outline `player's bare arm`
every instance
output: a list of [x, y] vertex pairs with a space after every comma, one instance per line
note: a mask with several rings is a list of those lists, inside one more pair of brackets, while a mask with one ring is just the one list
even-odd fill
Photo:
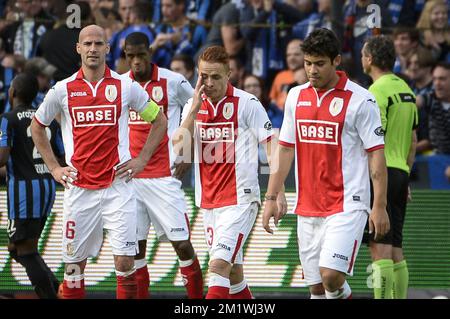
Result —
[[191, 163], [181, 162], [179, 163], [175, 163], [174, 166], [174, 171], [173, 176], [178, 179], [181, 180], [186, 173], [191, 167], [192, 164]]
[[389, 218], [386, 210], [387, 202], [387, 168], [383, 149], [379, 149], [368, 153], [370, 173], [371, 179], [373, 184], [374, 198], [372, 210], [369, 219], [369, 233], [375, 232], [375, 240], [379, 240], [389, 231], [390, 227]]
[[11, 147], [1, 147], [0, 150], [0, 167], [2, 167], [6, 165], [8, 161], [10, 154]]
[[[293, 161], [295, 153], [294, 148], [286, 147], [279, 144], [272, 158], [271, 173], [269, 180], [263, 216], [263, 228], [269, 233], [273, 234], [273, 230], [269, 227], [269, 221], [273, 216], [275, 225], [277, 225], [280, 218], [280, 213], [277, 202], [278, 194], [282, 191], [285, 179], [286, 179]], [[272, 168], [277, 168], [276, 170], [272, 171]]]
[[74, 168], [69, 166], [61, 167], [51, 147], [50, 142], [45, 131], [45, 127], [41, 126], [34, 118], [31, 124], [31, 128], [32, 138], [36, 148], [41, 155], [44, 161], [52, 175], [54, 179], [68, 189], [70, 184], [77, 179], [77, 170]]
[[172, 142], [174, 147], [174, 152], [179, 156], [183, 156], [183, 150], [185, 142], [184, 137], [188, 132], [190, 139], [190, 144], [192, 147], [193, 143], [194, 125], [195, 119], [200, 108], [202, 103], [202, 95], [204, 91], [205, 86], [203, 83], [201, 75], [199, 75], [194, 91], [194, 94], [191, 109], [187, 117], [183, 122], [180, 127], [176, 130], [173, 136]]
[[[276, 154], [278, 144], [278, 140], [274, 134], [272, 138], [263, 144], [265, 149], [267, 158], [271, 173], [276, 172], [279, 168], [279, 163], [276, 161], [272, 161], [272, 155]], [[285, 195], [284, 181], [281, 188], [281, 189], [277, 196], [276, 202], [277, 202], [279, 218], [277, 219], [282, 219], [287, 212], [287, 203]]]
[[152, 128], [142, 149], [138, 157], [132, 159], [118, 166], [116, 172], [116, 176], [119, 176], [121, 178], [126, 178], [126, 182], [128, 182], [135, 176], [141, 172], [145, 167], [162, 139], [166, 133], [167, 127], [167, 119], [163, 112], [159, 111], [156, 117], [152, 123]]

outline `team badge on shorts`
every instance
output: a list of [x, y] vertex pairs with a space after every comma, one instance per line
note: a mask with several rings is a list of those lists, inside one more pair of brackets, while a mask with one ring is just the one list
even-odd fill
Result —
[[105, 89], [105, 95], [106, 99], [110, 102], [113, 102], [117, 97], [117, 89], [115, 85], [107, 85]]
[[73, 256], [74, 254], [74, 249], [72, 243], [68, 243], [66, 247], [66, 252], [67, 256]]
[[234, 107], [233, 103], [227, 102], [229, 103], [225, 103], [223, 109], [223, 115], [225, 119], [229, 120], [233, 115], [234, 111]]
[[157, 103], [159, 103], [163, 98], [163, 90], [161, 86], [154, 86], [152, 90], [152, 99]]
[[342, 111], [344, 102], [342, 98], [336, 97], [334, 97], [330, 103], [329, 105], [329, 109], [330, 113], [332, 116], [336, 116]]

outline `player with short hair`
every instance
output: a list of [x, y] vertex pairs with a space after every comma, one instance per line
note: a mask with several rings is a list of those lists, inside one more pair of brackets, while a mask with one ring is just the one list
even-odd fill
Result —
[[364, 72], [372, 78], [373, 83], [368, 89], [375, 97], [380, 110], [382, 126], [385, 139], [385, 152], [388, 171], [387, 203], [391, 228], [384, 238], [377, 240], [372, 237], [369, 243], [373, 262], [372, 267], [373, 271], [374, 295], [376, 299], [403, 299], [407, 298], [408, 278], [408, 270], [402, 249], [403, 227], [406, 211], [406, 207], [409, 189], [409, 174], [412, 168], [414, 161], [417, 141], [416, 132], [418, 125], [418, 114], [415, 96], [413, 92], [406, 82], [393, 73], [396, 54], [393, 41], [385, 35], [367, 39], [362, 49], [362, 63]]
[[[6, 165], [7, 176], [8, 214], [8, 225], [7, 229], [9, 238], [8, 248], [10, 256], [24, 267], [37, 295], [41, 298], [57, 298], [59, 282], [40, 255], [38, 251], [38, 241], [54, 203], [56, 186], [55, 182], [35, 147], [31, 138], [30, 124], [36, 111], [32, 108], [32, 103], [38, 92], [38, 81], [36, 77], [30, 74], [19, 74], [13, 79], [9, 92], [11, 111], [2, 115], [0, 122], [0, 166]], [[58, 133], [59, 127], [55, 121], [44, 131], [58, 157], [63, 156], [63, 150], [58, 140]]]
[[[344, 72], [335, 71], [341, 60], [339, 42], [334, 33], [327, 29], [317, 29], [308, 35], [301, 47], [304, 53], [305, 69], [310, 82], [295, 87], [289, 91], [285, 106], [285, 115], [279, 138], [279, 146], [273, 161], [280, 163], [278, 171], [270, 175], [262, 226], [270, 233], [274, 232], [269, 225], [269, 219], [273, 216], [276, 224], [280, 218], [274, 199], [279, 192], [295, 157], [297, 201], [294, 211], [298, 216], [297, 232], [300, 258], [305, 278], [313, 299], [343, 299], [351, 297], [351, 290], [345, 276], [353, 274], [353, 267], [359, 249], [368, 215], [371, 229], [377, 238], [384, 235], [389, 230], [389, 222], [386, 210], [386, 168], [383, 147], [383, 139], [379, 111], [374, 98], [368, 91], [348, 79]], [[370, 213], [370, 206], [369, 166], [374, 188], [374, 205]]]
[[[143, 170], [165, 134], [167, 123], [164, 115], [139, 84], [110, 70], [104, 62], [109, 49], [104, 29], [96, 25], [91, 25], [81, 29], [76, 49], [81, 56], [82, 64], [81, 69], [70, 77], [57, 83], [49, 92], [36, 113], [32, 123], [32, 135], [36, 146], [56, 181], [65, 186], [64, 201], [63, 236], [63, 259], [66, 264], [63, 287], [63, 298], [81, 298], [85, 297], [84, 280], [84, 270], [87, 258], [98, 254], [103, 240], [103, 229], [108, 230], [115, 265], [117, 281], [117, 298], [137, 298], [134, 258], [137, 252], [136, 235], [136, 206], [132, 185], [127, 183]], [[153, 127], [140, 154], [132, 159], [130, 155], [128, 129], [129, 107], [138, 112], [143, 120], [152, 123]], [[61, 167], [55, 159], [45, 135], [45, 128], [60, 112], [61, 124], [66, 153], [67, 166]]]
[[[152, 222], [159, 238], [170, 241], [179, 258], [180, 269], [187, 292], [189, 298], [203, 298], [203, 283], [202, 272], [197, 257], [190, 241], [190, 233], [189, 218], [186, 212], [187, 208], [180, 180], [172, 176], [171, 170], [175, 159], [172, 150], [172, 145], [169, 141], [171, 134], [179, 127], [182, 110], [184, 106], [193, 93], [193, 89], [184, 76], [151, 63], [152, 54], [147, 36], [139, 31], [126, 36], [124, 48], [126, 60], [131, 69], [126, 75], [138, 82], [161, 108], [168, 119], [168, 126], [167, 133], [161, 142], [152, 158], [147, 164], [143, 171], [132, 180], [137, 201], [138, 235], [139, 253], [135, 258], [137, 273], [139, 298], [148, 298], [149, 276], [146, 258], [145, 260], [148, 233]], [[143, 121], [135, 111], [130, 111], [129, 127], [130, 131], [130, 152], [133, 157], [138, 155], [145, 143], [148, 132], [152, 129], [152, 125]]]
[[[220, 298], [246, 299], [253, 298], [243, 275], [243, 247], [248, 236], [253, 227], [260, 204], [260, 193], [258, 181], [258, 143], [265, 145], [270, 159], [271, 139], [273, 135], [272, 126], [264, 108], [255, 96], [234, 87], [229, 82], [230, 72], [228, 55], [222, 46], [211, 46], [204, 50], [198, 60], [198, 78], [193, 97], [183, 111], [182, 124], [173, 137], [173, 143], [177, 154], [185, 156], [191, 149], [192, 139], [194, 139], [195, 174], [196, 188], [195, 200], [203, 215], [206, 240], [209, 248], [210, 260], [208, 272], [210, 277], [207, 299]], [[283, 192], [278, 197], [281, 213], [285, 214], [287, 206]]]

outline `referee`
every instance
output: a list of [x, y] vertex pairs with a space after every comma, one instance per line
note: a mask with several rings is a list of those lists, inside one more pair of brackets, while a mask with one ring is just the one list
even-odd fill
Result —
[[376, 299], [406, 299], [409, 277], [407, 265], [403, 255], [402, 244], [402, 236], [407, 200], [409, 192], [409, 176], [414, 160], [417, 141], [416, 134], [416, 129], [418, 125], [418, 116], [414, 94], [405, 81], [392, 73], [395, 60], [395, 51], [393, 42], [388, 37], [380, 36], [368, 39], [362, 50], [362, 62], [364, 70], [372, 79], [374, 83], [370, 86], [369, 90], [375, 97], [380, 108], [382, 127], [374, 133], [385, 135], [385, 153], [388, 170], [387, 210], [390, 218], [391, 230], [383, 239], [375, 241], [372, 237], [369, 244], [373, 262], [373, 271], [374, 295]]
[[[0, 166], [6, 165], [7, 176], [8, 214], [8, 225], [7, 230], [9, 238], [8, 250], [11, 256], [26, 269], [27, 274], [39, 298], [57, 298], [57, 294], [59, 283], [38, 252], [38, 241], [48, 216], [52, 208], [55, 197], [55, 182], [34, 145], [31, 135], [30, 124], [35, 112], [31, 105], [38, 91], [38, 82], [35, 76], [23, 73], [15, 77], [9, 90], [9, 101], [12, 107], [11, 111], [2, 115], [0, 122]], [[57, 149], [57, 141], [58, 125], [54, 123], [47, 131], [47, 135], [50, 139], [55, 149]]]

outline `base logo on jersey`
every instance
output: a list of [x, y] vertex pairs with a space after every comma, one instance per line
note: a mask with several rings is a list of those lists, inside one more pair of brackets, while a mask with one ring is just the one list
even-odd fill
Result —
[[157, 103], [158, 103], [162, 100], [164, 96], [163, 94], [163, 90], [161, 86], [156, 86], [152, 88], [152, 99]]
[[297, 120], [297, 126], [298, 134], [300, 142], [306, 143], [329, 144], [334, 145], [338, 145], [338, 133], [339, 123], [326, 121], [316, 120]]
[[72, 107], [73, 126], [76, 127], [104, 126], [111, 126], [116, 125], [117, 119], [117, 112], [116, 105], [100, 105], [98, 106], [82, 106]]
[[338, 97], [334, 97], [330, 103], [329, 106], [329, 110], [331, 115], [333, 116], [337, 116], [342, 110], [344, 105], [344, 101], [343, 99]]
[[129, 124], [136, 125], [149, 125], [149, 123], [145, 121], [140, 117], [139, 113], [133, 110], [130, 110], [129, 113]]
[[202, 144], [203, 143], [234, 142], [234, 122], [211, 123], [207, 123], [197, 122], [197, 127], [199, 136]]
[[105, 89], [105, 96], [108, 101], [111, 102], [115, 101], [117, 97], [117, 89], [115, 85], [107, 85]]
[[228, 120], [229, 119], [233, 116], [234, 110], [234, 104], [229, 102], [227, 103], [225, 103], [223, 109], [223, 114], [224, 118]]

